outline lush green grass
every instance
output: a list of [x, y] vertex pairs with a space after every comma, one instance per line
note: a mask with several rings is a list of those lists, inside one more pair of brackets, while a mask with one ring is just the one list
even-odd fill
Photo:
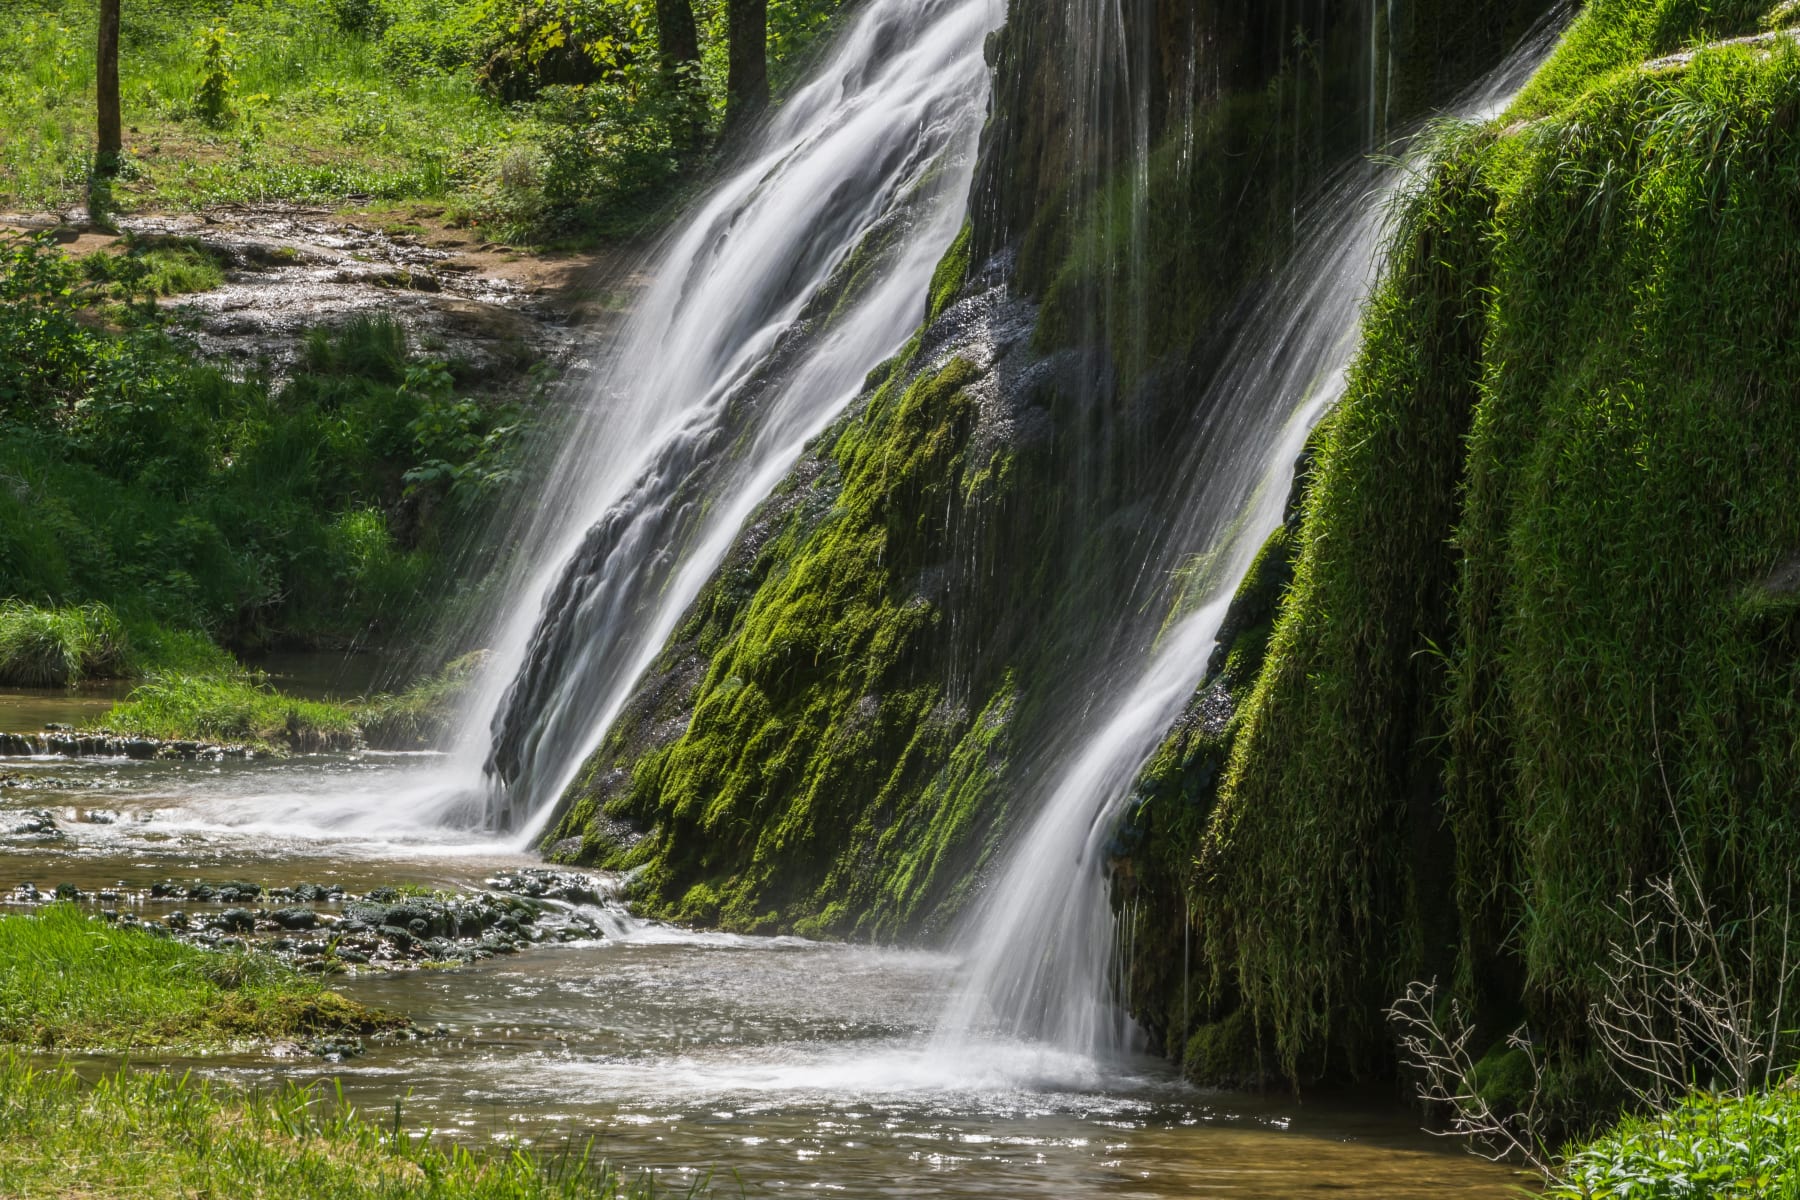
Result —
[[1551, 1200], [1707, 1200], [1726, 1197], [1754, 1197], [1758, 1200], [1792, 1200], [1800, 1195], [1800, 1094], [1786, 1090], [1736, 1099], [1696, 1094], [1671, 1114], [1627, 1119], [1603, 1136], [1571, 1154], [1562, 1167], [1560, 1182], [1547, 1193]]
[[128, 644], [124, 628], [109, 608], [99, 604], [53, 609], [35, 607], [12, 600], [0, 601], [0, 684], [40, 687], [61, 687], [89, 678], [106, 678], [118, 675], [126, 669]]
[[374, 696], [359, 704], [355, 710], [356, 721], [369, 744], [382, 749], [409, 750], [436, 748], [452, 724], [466, 690], [480, 669], [485, 653], [477, 652], [458, 659], [399, 694]]
[[344, 703], [296, 699], [277, 692], [253, 674], [206, 675], [158, 673], [133, 689], [127, 699], [114, 707], [96, 723], [109, 732], [161, 739], [255, 744], [305, 752], [351, 748], [361, 737], [356, 710]]
[[[252, 1041], [369, 1032], [405, 1026], [405, 1019], [360, 1005], [267, 957], [210, 952], [138, 930], [114, 927], [71, 906], [53, 905], [35, 914], [0, 916], [0, 1042], [41, 1049], [123, 1050], [213, 1048]], [[10, 1126], [0, 1145], [14, 1140]]]
[[89, 280], [138, 295], [164, 297], [213, 290], [224, 282], [224, 263], [218, 255], [190, 239], [168, 238], [148, 238], [128, 235], [122, 239], [116, 252], [101, 252], [88, 255], [82, 262], [83, 273]]
[[[17, 1200], [181, 1200], [208, 1195], [243, 1200], [635, 1200], [656, 1193], [648, 1180], [628, 1182], [618, 1170], [578, 1149], [554, 1155], [498, 1151], [481, 1154], [396, 1130], [388, 1119], [370, 1120], [330, 1094], [294, 1087], [241, 1095], [187, 1075], [125, 1069], [89, 1084], [66, 1068], [43, 1069], [9, 1056], [0, 1062], [0, 1191]], [[662, 1195], [704, 1195], [702, 1183]]]
[[[647, 6], [599, 0], [152, 0], [125, 10], [121, 67], [127, 168], [101, 203], [147, 208], [277, 200], [334, 203], [434, 200], [510, 239], [631, 233], [652, 219], [719, 117], [723, 88], [723, 3], [698, 4], [706, 53], [696, 99], [671, 92], [656, 70], [654, 24]], [[76, 0], [28, 0], [10, 10], [15, 26], [0, 55], [0, 206], [63, 207], [83, 201], [92, 160], [94, 5]], [[776, 0], [770, 5], [772, 70], [779, 82], [801, 61], [839, 0]], [[687, 132], [697, 103], [701, 139]]]

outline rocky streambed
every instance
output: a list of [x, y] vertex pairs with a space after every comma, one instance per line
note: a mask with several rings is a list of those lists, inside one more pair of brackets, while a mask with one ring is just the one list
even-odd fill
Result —
[[400, 323], [420, 351], [459, 365], [465, 376], [505, 381], [546, 362], [563, 367], [579, 366], [581, 347], [597, 344], [593, 333], [624, 310], [639, 281], [621, 273], [623, 258], [614, 252], [544, 255], [490, 242], [446, 222], [443, 210], [428, 205], [373, 214], [282, 204], [220, 206], [189, 213], [120, 215], [108, 229], [56, 216], [0, 214], [0, 230], [49, 234], [75, 256], [114, 250], [124, 238], [136, 245], [173, 243], [199, 248], [225, 265], [225, 281], [216, 288], [161, 301], [205, 355], [260, 366], [278, 379], [297, 361], [307, 330], [377, 313]]
[[[486, 889], [458, 891], [386, 886], [359, 893], [346, 892], [341, 885], [302, 883], [274, 887], [246, 881], [165, 880], [136, 888], [126, 884], [86, 890], [71, 882], [44, 887], [28, 880], [0, 896], [7, 905], [28, 909], [48, 903], [73, 903], [93, 907], [107, 922], [211, 949], [265, 952], [309, 973], [334, 974], [462, 965], [515, 953], [537, 944], [587, 941], [606, 937], [593, 909], [613, 900], [617, 890], [614, 880], [546, 869], [520, 868], [488, 877]], [[25, 813], [14, 833], [55, 829], [51, 813]]]

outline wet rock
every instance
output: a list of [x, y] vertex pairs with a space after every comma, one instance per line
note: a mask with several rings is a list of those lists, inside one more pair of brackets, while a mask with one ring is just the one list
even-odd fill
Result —
[[314, 1042], [308, 1048], [313, 1054], [331, 1061], [340, 1061], [363, 1053], [363, 1043], [358, 1039], [331, 1039]]
[[592, 876], [577, 872], [562, 871], [546, 868], [525, 868], [518, 870], [498, 873], [486, 882], [497, 891], [536, 899], [557, 900], [575, 904], [600, 904], [609, 896], [611, 891]]
[[170, 929], [183, 930], [190, 928], [190, 920], [187, 913], [181, 910], [176, 910], [167, 914], [163, 920]]
[[13, 816], [9, 832], [16, 835], [37, 835], [54, 834], [59, 832], [53, 815], [47, 810], [32, 810]]
[[54, 892], [54, 898], [59, 901], [70, 902], [79, 902], [84, 898], [84, 894], [73, 884], [65, 882], [57, 885]]
[[301, 931], [317, 928], [319, 921], [318, 914], [309, 908], [296, 906], [279, 909], [272, 913], [271, 918], [275, 924], [286, 930]]
[[234, 932], [252, 932], [255, 927], [255, 915], [250, 911], [241, 907], [225, 910], [214, 922], [215, 927]]

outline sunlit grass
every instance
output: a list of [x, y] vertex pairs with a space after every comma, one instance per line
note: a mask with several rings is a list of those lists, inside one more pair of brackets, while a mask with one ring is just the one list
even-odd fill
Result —
[[[495, 155], [538, 132], [534, 118], [483, 93], [470, 71], [397, 72], [369, 38], [339, 27], [328, 4], [296, 0], [286, 4], [126, 8], [121, 64], [127, 166], [113, 196], [121, 203], [185, 206], [230, 202], [440, 198], [484, 176]], [[59, 0], [40, 0], [8, 15], [18, 23], [0, 50], [0, 201], [14, 208], [61, 208], [82, 202], [92, 161], [93, 7]], [[228, 108], [213, 116], [195, 106], [207, 73], [206, 40], [217, 28], [229, 68]]]
[[[403, 1027], [405, 1020], [349, 1000], [269, 957], [211, 952], [134, 929], [114, 927], [71, 906], [54, 905], [35, 913], [0, 917], [0, 1042], [41, 1049], [130, 1050], [153, 1048], [201, 1049], [254, 1041]], [[10, 1122], [0, 1121], [0, 1130], [12, 1133]]]
[[522, 1151], [477, 1153], [396, 1128], [400, 1112], [367, 1119], [330, 1091], [289, 1086], [264, 1093], [238, 1094], [187, 1075], [123, 1070], [88, 1085], [67, 1068], [38, 1069], [16, 1058], [0, 1058], [0, 1194], [20, 1200], [81, 1197], [85, 1200], [170, 1200], [209, 1196], [237, 1200], [632, 1200], [709, 1194], [703, 1181], [684, 1189], [657, 1189], [649, 1179], [630, 1181], [620, 1171], [578, 1147], [547, 1155]]

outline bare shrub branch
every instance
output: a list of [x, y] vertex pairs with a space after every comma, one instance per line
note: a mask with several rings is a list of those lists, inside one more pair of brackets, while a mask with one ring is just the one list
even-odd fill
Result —
[[1551, 1181], [1556, 1177], [1555, 1158], [1542, 1133], [1538, 1111], [1543, 1071], [1536, 1048], [1523, 1025], [1508, 1038], [1508, 1046], [1526, 1054], [1534, 1080], [1524, 1110], [1502, 1114], [1479, 1093], [1469, 1046], [1476, 1030], [1457, 1001], [1451, 1000], [1441, 1020], [1437, 1009], [1438, 985], [1415, 982], [1386, 1011], [1398, 1042], [1402, 1061], [1419, 1074], [1419, 1099], [1448, 1113], [1449, 1125], [1430, 1131], [1437, 1135], [1466, 1139], [1481, 1155], [1495, 1161], [1518, 1160]]

